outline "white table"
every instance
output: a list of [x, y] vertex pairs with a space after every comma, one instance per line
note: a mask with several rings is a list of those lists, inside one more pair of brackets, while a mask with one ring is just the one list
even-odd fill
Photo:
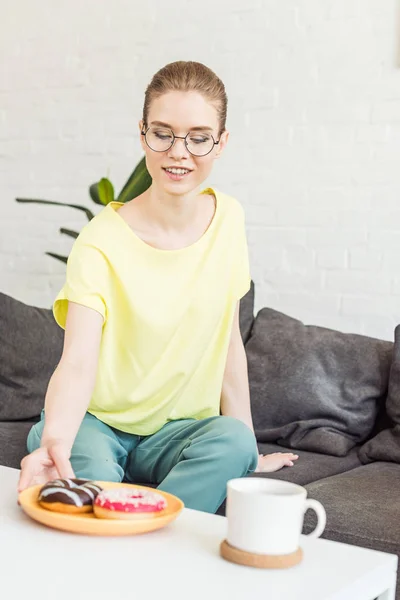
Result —
[[312, 540], [302, 537], [301, 544], [304, 551], [303, 563], [293, 568], [284, 570], [261, 570], [232, 564], [219, 557], [219, 543], [226, 535], [226, 518], [185, 509], [175, 521], [163, 529], [153, 533], [129, 537], [94, 537], [65, 533], [48, 528], [30, 519], [17, 504], [16, 488], [19, 474], [18, 470], [0, 467], [0, 597], [9, 600], [125, 600], [201, 600], [371, 600], [377, 597], [381, 600], [395, 600], [397, 556], [325, 540]]

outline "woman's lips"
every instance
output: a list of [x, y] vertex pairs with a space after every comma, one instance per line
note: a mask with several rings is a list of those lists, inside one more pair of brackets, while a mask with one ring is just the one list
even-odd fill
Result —
[[191, 171], [188, 172], [182, 175], [180, 175], [169, 172], [165, 169], [163, 169], [163, 170], [168, 177], [172, 180], [177, 181], [179, 181], [191, 174]]

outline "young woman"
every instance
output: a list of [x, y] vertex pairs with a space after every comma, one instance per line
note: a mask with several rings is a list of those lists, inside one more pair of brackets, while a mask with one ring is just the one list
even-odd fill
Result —
[[41, 421], [33, 426], [28, 438], [28, 455], [22, 460], [19, 490], [60, 477], [70, 477], [157, 484], [160, 489], [178, 495], [187, 507], [215, 513], [225, 497], [227, 480], [256, 471], [273, 471], [292, 464], [298, 456], [284, 452], [259, 457], [251, 417], [246, 357], [239, 329], [239, 300], [249, 290], [250, 280], [243, 209], [235, 199], [212, 188], [201, 187], [226, 145], [229, 136], [226, 126], [227, 99], [223, 83], [210, 69], [200, 63], [181, 61], [169, 64], [156, 73], [146, 91], [140, 137], [152, 183], [147, 191], [125, 204], [111, 202], [81, 232], [69, 256], [65, 285], [54, 302], [54, 316], [65, 332], [63, 355], [49, 383]]

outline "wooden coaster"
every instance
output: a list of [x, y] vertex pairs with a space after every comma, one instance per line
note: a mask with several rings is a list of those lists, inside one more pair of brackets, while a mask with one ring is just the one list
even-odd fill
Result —
[[251, 553], [238, 549], [230, 545], [227, 540], [223, 540], [220, 546], [220, 553], [223, 558], [234, 563], [257, 568], [268, 568], [273, 569], [288, 568], [296, 565], [300, 563], [303, 557], [303, 550], [299, 547], [294, 553], [283, 555], [267, 555]]

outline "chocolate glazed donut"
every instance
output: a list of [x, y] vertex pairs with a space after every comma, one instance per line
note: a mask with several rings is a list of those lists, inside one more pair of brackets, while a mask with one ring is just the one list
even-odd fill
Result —
[[76, 514], [89, 512], [93, 512], [93, 504], [98, 494], [103, 489], [90, 480], [80, 479], [58, 479], [50, 482], [43, 486], [40, 491], [38, 501], [41, 506], [51, 511]]

